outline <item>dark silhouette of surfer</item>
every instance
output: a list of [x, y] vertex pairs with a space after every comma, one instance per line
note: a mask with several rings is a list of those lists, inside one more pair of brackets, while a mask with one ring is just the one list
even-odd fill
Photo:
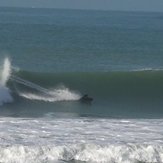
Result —
[[81, 102], [86, 103], [91, 103], [93, 100], [94, 99], [90, 97], [86, 94], [84, 95], [80, 98], [80, 100]]

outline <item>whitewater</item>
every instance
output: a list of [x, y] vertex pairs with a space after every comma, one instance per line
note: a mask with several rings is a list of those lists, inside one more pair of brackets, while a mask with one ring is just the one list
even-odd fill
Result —
[[45, 162], [54, 162], [58, 163], [63, 162], [76, 162], [78, 161], [91, 163], [95, 162], [102, 163], [106, 162], [112, 163], [119, 162], [117, 163], [144, 162], [163, 162], [163, 142], [162, 138], [163, 132], [162, 128], [163, 122], [162, 120], [146, 120], [140, 119], [139, 121], [130, 119], [100, 119], [78, 118], [57, 118], [57, 115], [52, 117], [48, 115], [43, 118], [34, 119], [32, 118], [0, 118], [0, 125], [0, 162], [15, 162], [19, 163], [24, 162], [36, 162], [40, 163]]
[[61, 88], [53, 89], [47, 89], [40, 86], [36, 84], [13, 75], [11, 75], [12, 71], [10, 59], [6, 58], [4, 60], [0, 77], [1, 77], [0, 82], [0, 105], [3, 105], [3, 103], [9, 103], [13, 102], [13, 99], [11, 95], [11, 90], [7, 87], [7, 83], [9, 79], [13, 81], [26, 86], [35, 89], [33, 90], [37, 90], [37, 93], [26, 92], [22, 92], [17, 89], [16, 92], [19, 96], [21, 96], [30, 100], [38, 100], [48, 102], [64, 101], [68, 101], [79, 100], [81, 96], [81, 95], [69, 90], [69, 89], [64, 86], [64, 85], [59, 87]]
[[10, 62], [8, 58], [7, 57], [4, 61], [0, 74], [0, 105], [3, 105], [3, 103], [11, 103], [13, 100], [12, 95], [11, 97], [10, 91], [6, 85], [11, 73], [11, 66]]

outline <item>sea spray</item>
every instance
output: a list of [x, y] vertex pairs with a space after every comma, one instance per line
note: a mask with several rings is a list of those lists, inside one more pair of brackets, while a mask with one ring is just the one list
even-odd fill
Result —
[[32, 88], [33, 90], [37, 91], [36, 93], [30, 92], [32, 91], [24, 92], [17, 90], [17, 92], [19, 95], [19, 96], [32, 100], [36, 100], [48, 102], [63, 101], [67, 101], [78, 100], [80, 99], [80, 95], [79, 94], [75, 92], [70, 90], [63, 85], [59, 88], [55, 89], [48, 89], [41, 86], [37, 84], [30, 81], [24, 79], [17, 76], [12, 75], [11, 78], [11, 80], [17, 83], [25, 86], [26, 87]]
[[1, 84], [2, 86], [6, 86], [6, 84], [10, 76], [11, 72], [11, 64], [8, 58], [5, 58], [3, 65], [3, 68], [1, 78]]
[[0, 88], [0, 105], [3, 105], [3, 103], [9, 103], [13, 101], [13, 99], [11, 95], [10, 96], [10, 91], [6, 86], [6, 85], [11, 73], [11, 64], [8, 58], [5, 58], [3, 65], [3, 67], [1, 73]]
[[51, 90], [47, 90], [49, 91], [45, 94], [44, 92], [44, 94], [40, 93], [39, 94], [37, 93], [29, 93], [29, 92], [27, 93], [19, 92], [19, 95], [25, 98], [32, 100], [36, 100], [48, 102], [64, 101], [71, 101], [78, 100], [80, 99], [80, 95], [75, 92], [69, 90], [68, 88], [64, 87], [62, 88], [55, 89]]

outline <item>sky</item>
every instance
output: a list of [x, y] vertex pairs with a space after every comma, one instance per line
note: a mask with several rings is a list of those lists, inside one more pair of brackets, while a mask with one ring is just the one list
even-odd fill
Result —
[[36, 7], [47, 8], [58, 8], [85, 9], [107, 10], [113, 10], [132, 11], [154, 11], [163, 12], [163, 0], [0, 0], [0, 6], [20, 7]]

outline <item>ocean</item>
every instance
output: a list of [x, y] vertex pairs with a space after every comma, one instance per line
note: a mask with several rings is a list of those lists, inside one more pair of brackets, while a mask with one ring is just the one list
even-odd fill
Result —
[[[163, 13], [107, 11], [52, 9], [24, 8], [10, 8], [0, 7], [0, 132], [0, 162], [11, 163], [66, 163], [132, 163], [163, 162], [163, 47]], [[86, 94], [94, 100], [85, 102], [79, 99]]]

